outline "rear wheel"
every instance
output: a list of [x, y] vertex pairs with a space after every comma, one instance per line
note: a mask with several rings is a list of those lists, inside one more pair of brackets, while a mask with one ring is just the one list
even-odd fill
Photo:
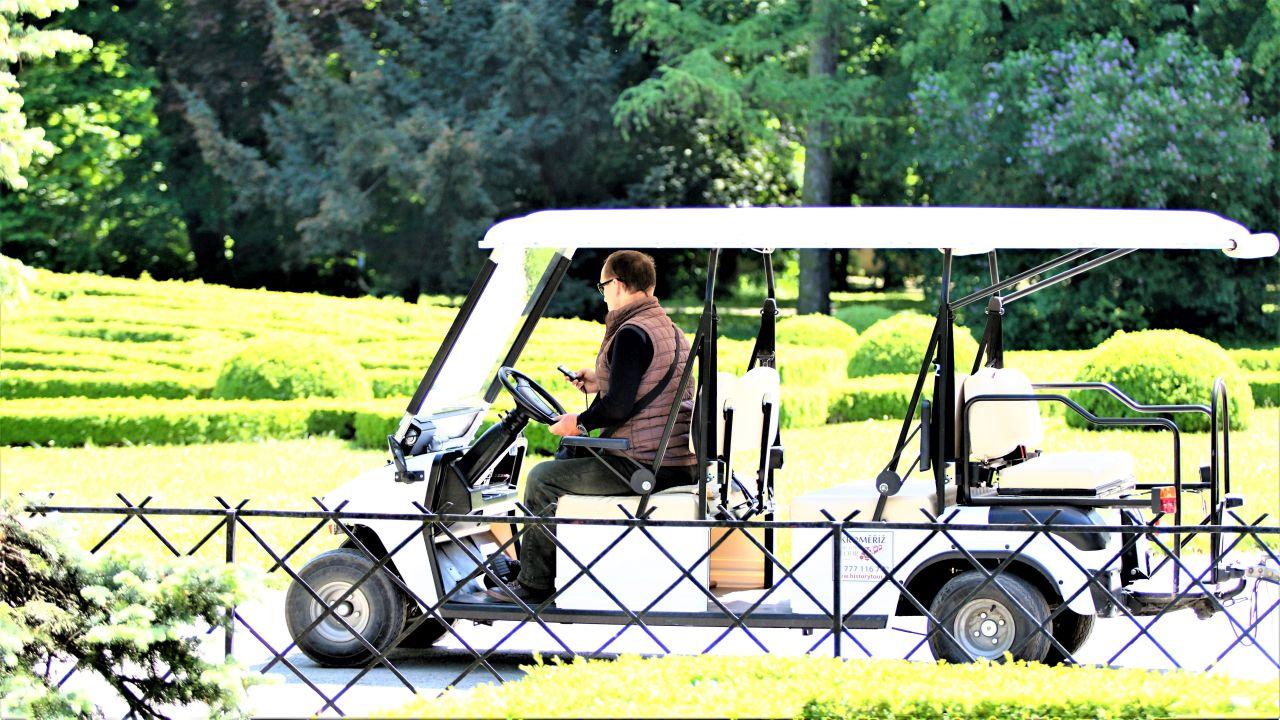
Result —
[[[374, 653], [347, 628], [353, 629], [379, 652], [386, 652], [405, 626], [407, 612], [405, 599], [391, 579], [388, 569], [380, 569], [352, 591], [353, 587], [375, 564], [361, 552], [344, 548], [323, 553], [306, 565], [299, 575], [323, 601], [323, 605], [296, 580], [290, 587], [286, 597], [286, 619], [290, 634], [304, 654], [321, 665], [340, 667], [362, 666], [374, 657]], [[308, 631], [303, 632], [336, 602], [335, 611]]]
[[[1095, 616], [1091, 614], [1087, 615], [1079, 614], [1064, 608], [1054, 620], [1052, 633], [1054, 638], [1064, 647], [1067, 652], [1073, 655], [1081, 648], [1090, 636], [1094, 626]], [[1048, 664], [1061, 664], [1070, 662], [1066, 656], [1050, 643], [1044, 662]]]
[[[969, 597], [987, 578], [975, 570], [957, 575], [944, 584], [931, 604], [930, 611], [954, 637], [954, 641], [939, 630], [930, 636], [929, 645], [936, 658], [955, 663], [968, 662], [978, 658], [1002, 661], [1006, 652], [1011, 652], [1014, 659], [1039, 662], [1043, 660], [1050, 645], [1047, 637], [1035, 628], [1049, 616], [1048, 605], [1040, 591], [1024, 580], [1014, 575], [1001, 575], [973, 595]], [[931, 621], [930, 632], [937, 626]], [[1027, 613], [1018, 609], [1019, 604]]]

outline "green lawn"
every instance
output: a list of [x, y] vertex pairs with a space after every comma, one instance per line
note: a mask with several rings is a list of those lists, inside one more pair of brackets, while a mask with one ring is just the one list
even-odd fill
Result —
[[[18, 493], [56, 492], [55, 502], [71, 505], [119, 505], [113, 493], [120, 492], [136, 503], [150, 494], [152, 507], [217, 507], [213, 496], [221, 496], [233, 503], [249, 497], [249, 507], [261, 509], [314, 509], [310, 497], [322, 495], [358, 473], [385, 461], [385, 452], [357, 449], [341, 440], [314, 438], [305, 440], [210, 445], [83, 448], [0, 447], [0, 496], [14, 499]], [[869, 421], [784, 432], [787, 465], [776, 478], [780, 505], [810, 490], [848, 482], [870, 482], [885, 463], [899, 427], [892, 421]], [[1280, 409], [1258, 409], [1249, 430], [1232, 434], [1233, 491], [1246, 495], [1245, 518], [1251, 521], [1264, 511], [1274, 518], [1280, 510]], [[1170, 442], [1168, 434], [1141, 432], [1091, 432], [1066, 428], [1060, 420], [1050, 419], [1046, 434], [1047, 450], [1126, 450], [1137, 455], [1140, 481], [1158, 481], [1170, 478]], [[155, 517], [153, 524], [185, 552], [217, 521], [209, 518]], [[274, 546], [287, 548], [310, 528], [310, 522], [260, 518], [253, 523]], [[142, 524], [133, 520], [112, 546], [164, 556], [167, 552]], [[1184, 438], [1184, 479], [1195, 479], [1195, 467], [1208, 459], [1208, 435], [1192, 433]], [[91, 545], [116, 522], [105, 516], [80, 516], [75, 522], [84, 545]], [[266, 561], [266, 557], [243, 532], [240, 559], [254, 565]], [[335, 545], [334, 537], [320, 534], [303, 551], [303, 557]], [[211, 558], [222, 558], [221, 535], [201, 551]], [[1192, 495], [1188, 523], [1199, 509]]]

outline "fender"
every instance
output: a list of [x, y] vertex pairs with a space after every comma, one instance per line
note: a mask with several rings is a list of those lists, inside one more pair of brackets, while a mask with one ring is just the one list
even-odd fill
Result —
[[[425, 503], [427, 482], [407, 483], [395, 482], [395, 465], [388, 463], [383, 466], [364, 472], [324, 496], [323, 501], [326, 507], [332, 510], [345, 502], [343, 512], [394, 513], [421, 514], [415, 503]], [[393, 560], [402, 580], [424, 603], [435, 603], [436, 589], [432, 578], [427, 549], [430, 539], [422, 532], [423, 524], [412, 520], [352, 519], [343, 521], [349, 525], [360, 525], [375, 533], [388, 552], [394, 551]], [[428, 454], [405, 459], [410, 470], [422, 470], [428, 475], [438, 455]], [[406, 538], [416, 532], [423, 536], [405, 542]]]
[[[910, 574], [904, 584], [921, 603], [927, 607], [941, 583], [925, 593], [912, 585], [918, 580], [923, 581], [928, 572], [941, 570], [942, 566], [959, 565], [966, 570], [973, 569], [972, 563], [959, 551], [946, 551], [931, 556], [919, 564]], [[1063, 598], [1060, 585], [1045, 565], [1032, 555], [1025, 552], [1016, 557], [1005, 572], [1012, 571], [1021, 566], [1021, 575], [1039, 589], [1050, 603], [1061, 602]], [[1092, 592], [1080, 592], [1067, 606], [1076, 613], [1092, 615], [1096, 612]], [[987, 550], [969, 552], [975, 559], [1000, 562], [1008, 556], [1008, 552]], [[899, 598], [896, 615], [918, 615], [916, 609], [904, 598]], [[1071, 592], [1075, 591], [1076, 587], [1072, 587]]]

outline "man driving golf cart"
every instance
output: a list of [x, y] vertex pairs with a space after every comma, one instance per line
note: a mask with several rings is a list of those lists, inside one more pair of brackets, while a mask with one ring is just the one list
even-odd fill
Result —
[[[626, 439], [631, 449], [610, 451], [600, 456], [576, 456], [567, 445], [554, 460], [534, 466], [527, 477], [523, 494], [526, 505], [534, 514], [547, 514], [564, 494], [610, 496], [634, 493], [627, 479], [637, 463], [652, 464], [657, 457], [666, 419], [678, 393], [674, 379], [690, 359], [690, 346], [683, 333], [669, 318], [653, 293], [657, 279], [653, 258], [641, 252], [626, 250], [612, 253], [604, 262], [597, 287], [608, 307], [604, 337], [593, 367], [566, 374], [582, 393], [596, 393], [596, 398], [583, 413], [563, 413], [549, 430], [558, 437], [585, 435], [599, 428], [602, 437]], [[555, 547], [548, 534], [555, 529], [547, 526], [546, 531], [527, 534], [519, 552], [519, 577], [506, 588], [492, 588], [479, 597], [487, 601], [513, 602], [512, 595], [528, 603], [542, 602], [554, 592]], [[689, 436], [693, 404], [693, 387], [685, 387], [671, 443], [667, 446], [655, 490], [695, 484], [696, 457], [690, 449]]]

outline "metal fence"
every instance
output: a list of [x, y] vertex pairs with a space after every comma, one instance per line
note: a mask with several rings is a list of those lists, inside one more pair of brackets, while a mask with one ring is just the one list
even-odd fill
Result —
[[[855, 516], [814, 521], [657, 520], [621, 509], [626, 517], [586, 520], [514, 515], [500, 519], [512, 527], [511, 537], [485, 558], [461, 544], [476, 565], [470, 576], [432, 602], [413, 590], [394, 569], [394, 560], [408, 544], [439, 535], [456, 541], [457, 523], [475, 523], [478, 517], [431, 513], [419, 505], [410, 513], [348, 512], [313, 499], [318, 508], [307, 511], [261, 510], [216, 497], [217, 507], [150, 507], [151, 497], [136, 503], [119, 494], [120, 506], [71, 506], [26, 499], [30, 515], [115, 516], [119, 520], [90, 549], [96, 553], [110, 548], [132, 522], [174, 557], [196, 554], [211, 543], [222, 545], [224, 563], [244, 562], [246, 546], [259, 549], [270, 559], [267, 573], [282, 573], [324, 608], [298, 636], [313, 632], [324, 622], [335, 622], [365, 645], [371, 658], [334, 691], [312, 679], [319, 667], [296, 652], [297, 642], [272, 644], [258, 619], [252, 622], [236, 607], [227, 607], [225, 626], [205, 629], [205, 633], [223, 632], [223, 653], [231, 657], [244, 642], [256, 645], [271, 658], [256, 669], [262, 673], [285, 673], [314, 692], [317, 714], [345, 714], [340, 703], [372, 672], [386, 672], [411, 694], [420, 691], [390, 656], [424, 623], [443, 622], [447, 641], [471, 662], [446, 686], [454, 686], [478, 671], [503, 681], [494, 659], [525, 626], [538, 626], [547, 634], [551, 652], [569, 656], [612, 656], [617, 638], [633, 627], [653, 641], [656, 654], [679, 652], [659, 634], [662, 626], [689, 624], [724, 628], [708, 645], [690, 651], [712, 653], [734, 632], [744, 635], [755, 652], [771, 652], [767, 635], [774, 628], [802, 628], [809, 653], [831, 653], [838, 657], [881, 657], [868, 637], [879, 631], [859, 622], [861, 604], [883, 586], [890, 585], [901, 595], [899, 608], [926, 621], [911, 649], [894, 657], [929, 660], [928, 643], [936, 634], [964, 649], [952, 632], [954, 616], [935, 617], [928, 597], [918, 597], [901, 572], [927, 544], [939, 538], [954, 547], [956, 561], [982, 578], [964, 600], [976, 597], [988, 586], [997, 588], [1021, 618], [1030, 619], [1033, 632], [1009, 649], [1016, 654], [1023, 644], [1045, 638], [1057, 660], [1072, 663], [1078, 650], [1054, 635], [1055, 622], [1077, 596], [1088, 592], [1122, 621], [1108, 633], [1124, 632], [1128, 639], [1100, 665], [1122, 665], [1140, 641], [1148, 641], [1168, 667], [1211, 671], [1233, 654], [1254, 653], [1254, 659], [1280, 671], [1280, 660], [1258, 629], [1280, 608], [1280, 602], [1259, 596], [1260, 580], [1240, 578], [1241, 593], [1229, 598], [1213, 592], [1214, 567], [1199, 567], [1198, 556], [1182, 552], [1198, 538], [1218, 536], [1224, 565], [1236, 558], [1255, 568], [1259, 561], [1280, 567], [1276, 549], [1280, 526], [1266, 524], [1265, 515], [1249, 523], [1228, 510], [1229, 525], [1158, 525], [1161, 518], [1109, 526], [1068, 525], [1029, 513], [1017, 524], [964, 525], [952, 522], [950, 510], [938, 518], [924, 512], [920, 523], [862, 522]], [[552, 597], [534, 607], [522, 601], [504, 608], [495, 619], [492, 608], [477, 605], [480, 621], [506, 630], [497, 641], [478, 643], [471, 639], [455, 596], [468, 580], [482, 577], [488, 586], [506, 588], [509, 581], [497, 570], [500, 560], [523, 536], [567, 524], [617, 528], [618, 536], [591, 557], [579, 557], [554, 533], [546, 533], [577, 571]], [[679, 571], [679, 578], [644, 607], [628, 607], [598, 576], [600, 560], [627, 537], [642, 537]], [[1041, 537], [1051, 543], [1083, 578], [1077, 587], [1061, 586], [1049, 616], [1041, 620], [1002, 585], [1001, 577], [1015, 573], [1020, 553]], [[378, 573], [390, 580], [417, 611], [389, 647], [376, 647], [334, 610]], [[689, 572], [737, 534], [746, 539], [757, 552], [773, 581], [752, 601], [732, 607], [712, 587]], [[342, 594], [327, 601], [300, 576], [304, 546], [327, 527], [373, 563], [366, 573]], [[577, 583], [594, 583], [614, 606], [605, 643], [578, 648], [565, 632], [565, 616], [552, 616], [557, 598]], [[1220, 613], [1231, 633], [1220, 633], [1223, 647], [1207, 664], [1189, 660], [1186, 646], [1158, 640], [1155, 629], [1191, 601], [1199, 614]], [[1123, 555], [1140, 541], [1149, 545], [1152, 566], [1172, 578], [1165, 603], [1133, 612], [1131, 600], [1110, 586], [1111, 573], [1121, 569]], [[654, 535], [664, 528], [695, 528], [723, 530], [696, 563], [681, 562]], [[1085, 568], [1072, 550], [1074, 534], [1101, 532], [1119, 534], [1121, 548], [1099, 567]], [[850, 551], [874, 565], [880, 577], [858, 602], [846, 596], [848, 583], [841, 582], [842, 552]], [[707, 596], [707, 612], [685, 618], [653, 609], [680, 583], [688, 581]], [[998, 559], [976, 556], [957, 535], [1010, 531], [1020, 533], [1023, 541]], [[923, 532], [923, 540], [894, 552], [891, 566], [865, 545], [864, 531], [911, 530]], [[209, 522], [208, 530], [189, 548], [178, 547], [152, 521], [168, 515]], [[778, 589], [786, 585], [820, 610], [794, 622], [765, 610]], [[356, 527], [371, 521], [399, 521], [412, 530], [386, 548], [370, 547]], [[791, 533], [808, 530], [816, 542], [792, 549], [792, 561], [780, 559], [757, 535]], [[270, 519], [288, 519], [301, 524], [288, 547], [271, 545], [260, 526]], [[797, 576], [807, 564], [822, 562], [830, 552], [830, 581], [821, 589], [801, 583]], [[1242, 619], [1226, 609], [1242, 601], [1252, 603]], [[600, 622], [600, 613], [579, 615], [578, 622]], [[1196, 639], [1197, 655], [1203, 655], [1204, 637]], [[72, 667], [58, 684], [65, 684], [78, 669]]]

